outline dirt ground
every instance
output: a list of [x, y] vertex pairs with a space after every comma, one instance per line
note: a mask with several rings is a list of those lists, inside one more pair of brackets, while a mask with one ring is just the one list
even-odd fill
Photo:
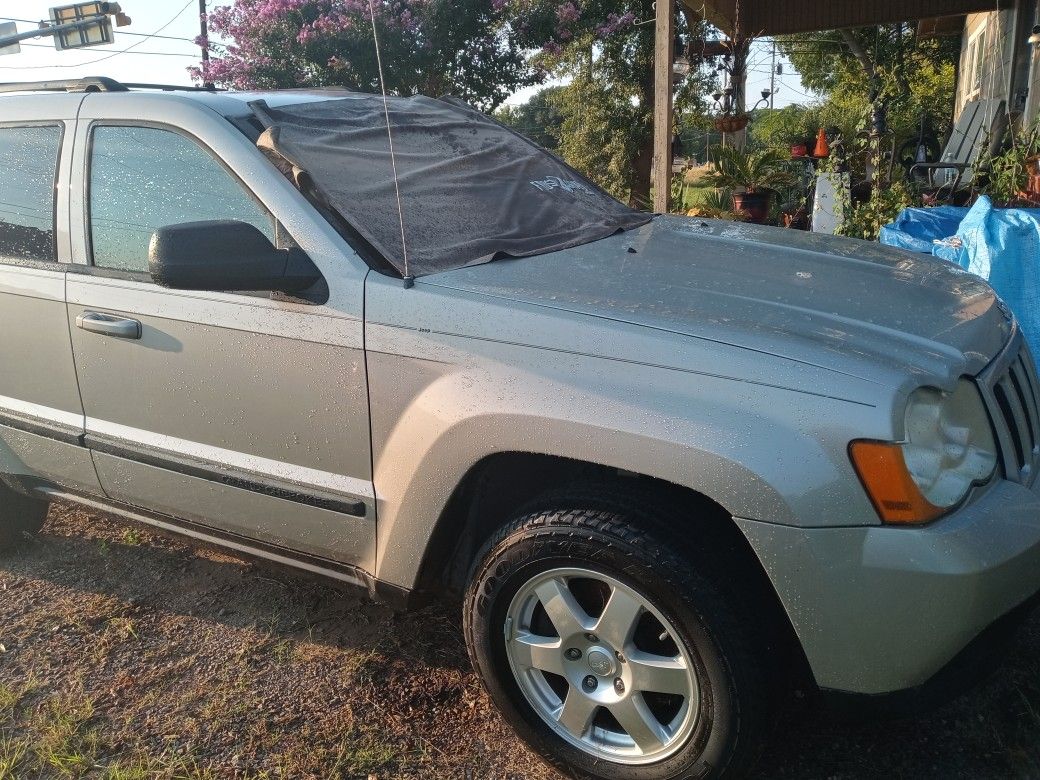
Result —
[[[90, 777], [124, 780], [151, 778], [554, 778], [513, 736], [470, 674], [454, 607], [440, 606], [401, 616], [348, 592], [255, 563], [151, 534], [94, 513], [59, 505], [53, 508], [43, 535], [22, 554], [0, 559], [0, 779]], [[1040, 778], [1040, 615], [1024, 629], [1005, 668], [984, 687], [926, 718], [904, 722], [847, 723], [795, 701], [782, 713], [756, 773], [762, 778]]]

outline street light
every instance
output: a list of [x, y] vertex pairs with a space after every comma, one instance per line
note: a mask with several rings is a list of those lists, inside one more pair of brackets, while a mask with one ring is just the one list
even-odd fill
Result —
[[0, 53], [17, 53], [16, 45], [21, 40], [50, 36], [54, 38], [55, 49], [62, 50], [109, 44], [114, 42], [111, 17], [115, 16], [117, 27], [131, 23], [129, 17], [123, 14], [118, 2], [88, 2], [51, 8], [49, 21], [41, 21], [38, 29], [19, 33], [9, 26], [0, 31]]
[[[130, 23], [129, 17], [124, 14], [118, 3], [112, 2], [84, 2], [80, 3], [50, 8], [49, 13], [56, 50], [74, 49], [114, 43], [114, 38], [111, 17], [116, 17], [116, 26], [123, 26]], [[61, 30], [56, 28], [73, 23], [78, 26]]]

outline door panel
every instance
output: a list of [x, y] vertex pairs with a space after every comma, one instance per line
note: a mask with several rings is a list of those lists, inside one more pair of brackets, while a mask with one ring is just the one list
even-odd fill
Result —
[[72, 327], [72, 338], [87, 417], [87, 434], [139, 442], [145, 446], [332, 490], [368, 490], [351, 475], [364, 468], [367, 446], [353, 452], [350, 443], [362, 446], [368, 437], [367, 418], [353, 413], [366, 406], [363, 357], [359, 343], [351, 344], [350, 331], [359, 325], [348, 319], [279, 310], [276, 302], [229, 296], [224, 301], [199, 299], [193, 293], [163, 289], [149, 283], [69, 274], [68, 297], [72, 319], [90, 311], [141, 322], [140, 339], [119, 338]]
[[84, 422], [73, 363], [64, 298], [64, 271], [6, 265], [0, 259], [0, 472], [45, 480], [81, 490], [101, 492], [88, 451], [80, 445]]
[[[72, 341], [86, 416], [87, 445], [94, 449], [99, 481], [113, 499], [190, 519], [205, 519], [223, 529], [290, 546], [294, 538], [315, 555], [315, 545], [328, 544], [327, 557], [359, 565], [373, 552], [362, 538], [371, 531], [373, 494], [369, 479], [367, 403], [363, 357], [356, 320], [282, 309], [293, 305], [243, 297], [205, 298], [203, 294], [167, 290], [144, 282], [70, 274], [68, 284], [69, 315], [73, 320], [89, 311], [140, 322], [140, 339], [118, 338], [73, 326]], [[316, 509], [315, 504], [351, 509], [356, 516]], [[231, 486], [226, 481], [267, 489], [268, 495]], [[208, 476], [208, 481], [184, 475], [185, 470]], [[338, 343], [307, 341], [308, 334]], [[295, 502], [275, 496], [293, 493]]]
[[70, 347], [64, 301], [64, 272], [56, 267], [52, 270], [6, 265], [0, 262], [0, 389], [0, 407], [11, 413], [32, 416], [64, 433], [82, 434], [82, 413]]
[[[54, 202], [59, 172], [67, 177], [71, 154], [71, 121], [17, 123], [19, 114], [39, 118], [40, 103], [15, 97], [0, 124], [0, 230], [0, 473], [43, 480], [94, 493], [101, 492], [89, 453], [81, 444], [84, 420], [73, 363], [65, 302], [65, 265], [70, 258], [66, 232], [57, 228], [68, 217], [67, 203]], [[51, 109], [69, 111], [74, 116], [76, 98], [62, 98]]]
[[[67, 295], [70, 321], [92, 314], [141, 324], [139, 331], [110, 334], [72, 325], [72, 341], [86, 416], [86, 444], [91, 447], [102, 486], [112, 499], [266, 542], [368, 569], [374, 559], [375, 519], [371, 471], [367, 389], [360, 314], [363, 274], [352, 280], [339, 268], [328, 268], [328, 233], [311, 209], [302, 221], [296, 203], [253, 206], [252, 193], [272, 189], [250, 177], [270, 177], [272, 169], [253, 147], [242, 177], [234, 163], [244, 137], [205, 108], [197, 116], [185, 112], [176, 135], [168, 128], [148, 128], [164, 140], [133, 147], [97, 146], [110, 158], [92, 172], [85, 159], [79, 174], [91, 183], [92, 197], [104, 198], [104, 209], [83, 204], [85, 240], [93, 235], [98, 269], [85, 264], [68, 276]], [[282, 224], [294, 223], [293, 236], [327, 277], [330, 294], [328, 304], [314, 305], [262, 295], [170, 290], [153, 284], [146, 275], [148, 237], [158, 226], [202, 219], [238, 219], [255, 223], [277, 241], [291, 241]], [[121, 112], [147, 117], [148, 99], [132, 112], [115, 96], [97, 94], [83, 102], [108, 123]], [[80, 148], [90, 148], [102, 123], [82, 123]], [[103, 228], [92, 233], [89, 217], [96, 214]], [[80, 249], [91, 260], [90, 242]]]

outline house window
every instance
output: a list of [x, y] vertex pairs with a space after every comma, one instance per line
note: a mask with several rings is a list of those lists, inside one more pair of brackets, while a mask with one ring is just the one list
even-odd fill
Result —
[[972, 35], [968, 43], [965, 62], [964, 81], [965, 87], [963, 104], [980, 97], [983, 83], [983, 73], [986, 51], [987, 26], [984, 22]]

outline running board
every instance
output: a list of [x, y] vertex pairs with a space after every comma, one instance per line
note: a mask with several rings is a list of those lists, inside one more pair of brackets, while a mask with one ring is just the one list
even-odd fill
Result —
[[170, 516], [118, 503], [108, 502], [50, 485], [35, 485], [32, 490], [50, 500], [62, 500], [143, 524], [171, 534], [186, 536], [219, 549], [228, 549], [293, 569], [303, 571], [365, 590], [372, 599], [396, 608], [409, 608], [413, 592], [374, 578], [367, 572], [356, 567], [274, 545], [267, 544]]

